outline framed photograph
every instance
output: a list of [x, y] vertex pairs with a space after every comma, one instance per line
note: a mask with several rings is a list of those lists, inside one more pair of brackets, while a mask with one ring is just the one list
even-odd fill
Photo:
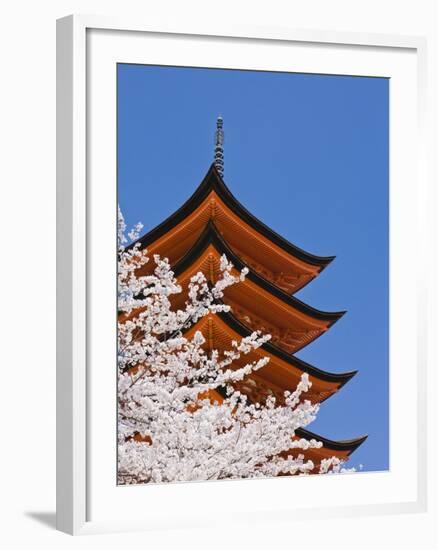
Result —
[[424, 114], [424, 41], [419, 38], [270, 29], [156, 29], [134, 22], [72, 15], [58, 21], [57, 46], [58, 329], [57, 336], [57, 528], [71, 534], [268, 520], [419, 511], [426, 507], [425, 428], [426, 417], [425, 310], [425, 186], [422, 133]]

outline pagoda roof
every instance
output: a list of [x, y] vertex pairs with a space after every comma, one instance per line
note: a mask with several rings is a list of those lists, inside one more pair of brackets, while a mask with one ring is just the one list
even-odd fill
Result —
[[[296, 292], [311, 280], [334, 259], [334, 256], [326, 257], [316, 256], [305, 251], [283, 238], [248, 211], [234, 196], [228, 188], [213, 163], [199, 186], [188, 200], [175, 212], [160, 224], [136, 241], [143, 248], [147, 247], [150, 253], [156, 253], [169, 258], [172, 263], [180, 259], [187, 251], [202, 230], [208, 219], [215, 219], [223, 232], [227, 233], [226, 240], [239, 256], [247, 257], [247, 263], [252, 264], [255, 269], [264, 272], [272, 271], [271, 275], [287, 292]], [[236, 231], [240, 233], [238, 240]]]
[[[289, 295], [250, 268], [245, 280], [225, 289], [224, 301], [231, 306], [236, 317], [251, 329], [271, 334], [272, 340], [289, 353], [294, 353], [325, 333], [345, 312], [323, 312], [305, 304], [296, 298]], [[213, 284], [220, 275], [220, 258], [224, 253], [234, 266], [233, 272], [236, 276], [243, 268], [248, 267], [228, 246], [211, 221], [194, 246], [173, 268], [175, 274], [184, 292], [171, 298], [174, 308], [182, 307], [187, 297], [187, 285], [191, 276], [200, 271], [204, 273], [207, 279]]]
[[305, 429], [300, 428], [295, 431], [296, 435], [294, 439], [303, 438], [307, 440], [314, 439], [323, 443], [323, 446], [319, 448], [310, 448], [306, 450], [298, 449], [291, 449], [280, 454], [286, 456], [291, 455], [295, 457], [299, 455], [304, 455], [304, 460], [311, 460], [314, 464], [314, 470], [310, 473], [317, 473], [320, 465], [323, 459], [329, 459], [334, 456], [343, 461], [347, 461], [355, 450], [367, 439], [366, 435], [361, 437], [349, 440], [342, 440], [338, 441], [329, 439], [318, 434], [313, 433]]
[[367, 439], [368, 435], [360, 436], [360, 437], [347, 440], [333, 440], [319, 435], [306, 429], [302, 428], [298, 428], [295, 432], [298, 437], [304, 438], [308, 440], [315, 439], [322, 442], [325, 447], [330, 450], [335, 451], [344, 451], [349, 454], [353, 452]]
[[183, 273], [199, 258], [209, 245], [213, 245], [219, 254], [225, 254], [228, 260], [240, 271], [245, 268], [249, 269], [246, 277], [251, 281], [292, 308], [314, 319], [328, 322], [330, 326], [342, 317], [347, 311], [331, 312], [325, 312], [312, 307], [285, 292], [279, 287], [269, 281], [252, 269], [242, 260], [238, 257], [228, 245], [217, 230], [214, 222], [210, 221], [194, 245], [181, 260], [176, 263], [172, 268], [177, 277]]
[[[341, 387], [353, 377], [357, 374], [357, 370], [350, 371], [342, 373], [332, 373], [315, 367], [294, 355], [285, 352], [279, 347], [274, 344], [269, 340], [260, 348], [265, 350], [302, 371], [322, 380], [337, 383]], [[215, 314], [239, 335], [243, 338], [253, 333], [230, 312], [220, 312]]]
[[[234, 362], [237, 367], [252, 361], [268, 356], [270, 360], [265, 366], [248, 376], [248, 380], [253, 380], [255, 384], [244, 381], [237, 384], [242, 391], [255, 401], [263, 397], [274, 394], [281, 403], [284, 391], [294, 391], [303, 373], [308, 373], [312, 386], [307, 393], [307, 398], [314, 403], [320, 403], [335, 393], [355, 375], [358, 371], [353, 371], [341, 373], [333, 373], [322, 370], [288, 353], [269, 341]], [[197, 329], [202, 332], [206, 341], [204, 346], [220, 351], [230, 349], [232, 340], [238, 340], [242, 337], [247, 337], [253, 333], [230, 312], [221, 312], [206, 316], [185, 331], [186, 337], [190, 337]]]
[[303, 428], [298, 428], [295, 432], [295, 439], [299, 439], [303, 438], [307, 440], [314, 439], [321, 442], [323, 446], [319, 448], [310, 448], [305, 450], [293, 448], [280, 454], [286, 456], [290, 455], [296, 457], [303, 454], [305, 460], [311, 460], [314, 464], [314, 470], [310, 473], [317, 473], [320, 465], [323, 459], [329, 459], [334, 456], [343, 461], [347, 461], [355, 450], [367, 439], [367, 435], [348, 440], [332, 440]]

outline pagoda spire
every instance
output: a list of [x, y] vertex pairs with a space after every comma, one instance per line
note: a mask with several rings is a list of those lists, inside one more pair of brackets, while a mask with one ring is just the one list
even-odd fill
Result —
[[216, 124], [215, 140], [214, 159], [214, 164], [217, 170], [221, 177], [223, 177], [224, 171], [224, 154], [223, 147], [224, 141], [223, 120], [222, 116], [218, 116]]

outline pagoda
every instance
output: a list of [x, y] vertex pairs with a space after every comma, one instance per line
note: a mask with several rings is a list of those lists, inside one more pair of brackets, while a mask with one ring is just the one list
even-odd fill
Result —
[[[230, 350], [232, 340], [238, 340], [257, 330], [271, 334], [271, 340], [241, 359], [241, 365], [268, 355], [270, 362], [235, 386], [253, 402], [261, 402], [272, 394], [281, 405], [286, 390], [294, 391], [303, 373], [308, 373], [312, 386], [304, 397], [314, 403], [321, 403], [340, 390], [358, 372], [331, 373], [320, 369], [300, 359], [294, 354], [326, 332], [345, 312], [326, 312], [313, 308], [298, 299], [293, 295], [321, 273], [335, 257], [319, 257], [304, 251], [286, 240], [255, 217], [235, 198], [224, 182], [223, 121], [220, 116], [217, 120], [214, 161], [200, 185], [186, 202], [168, 218], [137, 241], [151, 255], [157, 254], [168, 259], [181, 287], [185, 290], [191, 277], [201, 270], [212, 285], [220, 275], [220, 259], [223, 254], [232, 262], [235, 276], [246, 266], [249, 271], [244, 281], [225, 289], [224, 302], [232, 307], [229, 313], [211, 314], [202, 318], [185, 333], [188, 338], [198, 329], [204, 334], [206, 349]], [[299, 453], [312, 460], [317, 470], [322, 459], [335, 456], [344, 461], [365, 440], [366, 436], [350, 440], [333, 441], [304, 429], [297, 429], [296, 438], [315, 439], [323, 443], [322, 448], [294, 451], [290, 454]], [[183, 307], [188, 294], [184, 291], [172, 300], [175, 307]], [[137, 274], [146, 276], [153, 267], [147, 262]], [[215, 392], [214, 399], [220, 402], [223, 397]]]

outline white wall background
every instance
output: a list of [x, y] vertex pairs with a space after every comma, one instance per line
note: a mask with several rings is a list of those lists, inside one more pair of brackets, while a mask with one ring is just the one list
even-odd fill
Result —
[[[1, 417], [0, 488], [0, 542], [4, 548], [92, 548], [99, 544], [109, 549], [119, 546], [141, 545], [145, 548], [234, 548], [291, 547], [298, 544], [303, 548], [378, 548], [388, 545], [398, 548], [432, 548], [437, 541], [438, 497], [435, 463], [438, 456], [436, 442], [430, 441], [430, 509], [429, 514], [262, 525], [215, 531], [182, 531], [72, 538], [54, 531], [55, 489], [55, 256], [55, 18], [72, 13], [142, 16], [158, 26], [165, 22], [177, 22], [182, 26], [206, 22], [283, 26], [302, 28], [422, 35], [428, 37], [429, 119], [430, 196], [430, 218], [436, 216], [438, 173], [436, 160], [438, 131], [438, 16], [434, 0], [299, 0], [215, 0], [154, 0], [56, 0], [16, 0], [2, 6], [0, 39], [1, 73], [0, 96], [0, 126], [1, 222], [4, 241], [0, 273], [2, 293], [2, 342], [0, 396]], [[432, 340], [437, 339], [438, 292], [432, 288], [430, 293], [429, 368], [429, 388], [436, 388], [437, 352]], [[435, 393], [430, 391], [429, 432], [436, 435], [438, 419]], [[428, 269], [432, 286], [438, 279], [437, 261], [431, 259]], [[438, 252], [435, 237], [429, 241], [430, 254]], [[437, 235], [438, 223], [433, 219], [430, 234]]]

